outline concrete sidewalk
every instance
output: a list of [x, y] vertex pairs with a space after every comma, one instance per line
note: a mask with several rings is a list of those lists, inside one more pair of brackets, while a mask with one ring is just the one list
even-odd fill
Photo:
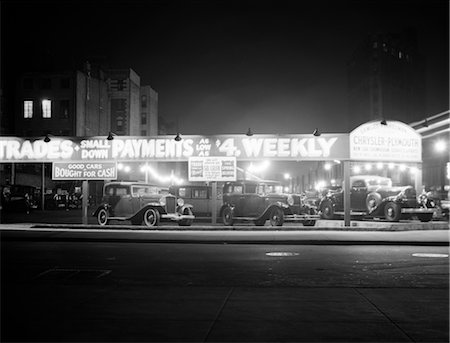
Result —
[[0, 226], [1, 239], [6, 240], [29, 240], [88, 241], [130, 242], [189, 243], [244, 244], [299, 244], [332, 245], [426, 245], [449, 246], [449, 229], [426, 229], [389, 231], [385, 230], [350, 230], [322, 227], [305, 228], [301, 226], [285, 226], [275, 229], [271, 227], [237, 226], [230, 227], [218, 226], [194, 226], [181, 229], [177, 226], [162, 226], [152, 229], [134, 226], [118, 226], [110, 225], [103, 227], [92, 225], [59, 225], [8, 224]]

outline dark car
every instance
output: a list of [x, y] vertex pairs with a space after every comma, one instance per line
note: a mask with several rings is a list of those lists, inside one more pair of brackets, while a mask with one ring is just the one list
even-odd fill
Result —
[[183, 199], [167, 193], [162, 189], [157, 186], [147, 184], [131, 182], [112, 182], [104, 185], [102, 202], [93, 214], [97, 219], [98, 225], [105, 225], [111, 220], [123, 221], [128, 220], [134, 225], [157, 226], [160, 221], [175, 221], [181, 226], [191, 226], [195, 217], [193, 213], [192, 205], [185, 204]]
[[1, 186], [1, 202], [3, 210], [10, 212], [24, 212], [29, 213], [33, 209], [37, 208], [36, 196], [37, 192], [36, 187], [25, 185], [19, 185], [15, 184], [13, 185], [7, 185]]
[[[390, 178], [373, 175], [350, 176], [350, 200], [351, 214], [359, 216], [377, 218], [383, 218], [389, 221], [397, 221], [401, 219], [409, 219], [416, 217], [421, 221], [426, 222], [431, 220], [436, 209], [434, 202], [426, 197], [418, 197], [415, 189], [411, 186], [402, 186], [392, 187], [392, 181]], [[334, 219], [338, 215], [344, 215], [344, 192], [342, 188], [330, 191], [320, 200], [319, 208], [322, 219]]]
[[268, 219], [272, 226], [282, 226], [285, 221], [300, 222], [306, 226], [314, 226], [317, 219], [320, 219], [315, 207], [304, 203], [301, 196], [296, 194], [287, 194], [281, 193], [281, 186], [274, 182], [268, 181], [247, 181], [227, 182], [223, 188], [223, 205], [220, 212], [224, 225], [232, 225], [236, 221], [252, 221], [255, 225], [262, 226]]

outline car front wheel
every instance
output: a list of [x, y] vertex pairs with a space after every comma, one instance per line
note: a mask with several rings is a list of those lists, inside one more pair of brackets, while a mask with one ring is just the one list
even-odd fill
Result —
[[102, 208], [102, 210], [101, 208], [97, 214], [97, 221], [99, 225], [103, 226], [107, 225], [108, 221], [108, 213], [106, 209]]
[[384, 212], [386, 220], [391, 221], [399, 221], [399, 220], [401, 216], [401, 206], [393, 202], [389, 202], [385, 207]]
[[[184, 219], [178, 222], [179, 227], [180, 226], [191, 226], [193, 222], [193, 219]], [[183, 212], [184, 215], [193, 215], [193, 213], [191, 209], [189, 208], [185, 208]]]
[[284, 222], [284, 215], [283, 211], [279, 208], [274, 208], [271, 213], [270, 218], [270, 225], [273, 226], [282, 226]]
[[232, 226], [234, 221], [233, 218], [233, 210], [229, 207], [227, 207], [223, 210], [222, 215], [222, 220], [223, 224], [228, 226]]
[[149, 227], [157, 226], [159, 223], [160, 216], [158, 211], [156, 209], [150, 208], [152, 209], [148, 209], [144, 212], [143, 221], [144, 219], [144, 224]]
[[330, 201], [326, 201], [322, 206], [321, 215], [323, 219], [329, 220], [334, 219], [334, 208], [331, 202]]

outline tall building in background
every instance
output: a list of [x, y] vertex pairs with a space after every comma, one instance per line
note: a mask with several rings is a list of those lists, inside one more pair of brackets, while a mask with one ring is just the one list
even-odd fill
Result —
[[399, 34], [374, 34], [369, 36], [355, 51], [348, 64], [348, 105], [349, 110], [348, 121], [348, 131], [352, 130], [359, 125], [370, 120], [398, 120], [406, 123], [423, 118], [425, 111], [425, 66], [424, 59], [418, 54], [417, 35], [414, 30], [406, 30]]
[[[45, 73], [26, 73], [19, 77], [17, 85], [14, 119], [14, 135], [31, 137], [49, 134], [57, 136], [106, 136], [111, 131], [118, 135], [128, 135], [135, 136], [157, 134], [158, 122], [158, 93], [148, 86], [140, 87], [140, 77], [131, 69], [117, 70], [103, 70], [98, 67], [92, 68], [89, 63], [85, 63], [83, 71], [76, 71]], [[143, 107], [142, 97], [144, 94], [148, 100], [147, 108]], [[143, 120], [143, 112], [146, 116], [146, 124], [142, 124]]]
[[149, 86], [144, 86], [140, 88], [140, 112], [141, 116], [140, 121], [140, 135], [145, 136], [154, 136], [158, 135], [158, 93]]

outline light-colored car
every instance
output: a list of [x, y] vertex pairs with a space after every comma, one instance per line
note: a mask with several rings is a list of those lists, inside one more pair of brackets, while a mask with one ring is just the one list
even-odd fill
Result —
[[119, 221], [130, 221], [134, 225], [157, 226], [162, 221], [172, 221], [176, 222], [181, 226], [190, 226], [195, 218], [193, 211], [192, 205], [184, 203], [183, 199], [167, 193], [161, 188], [157, 186], [148, 184], [132, 182], [111, 182], [104, 185], [102, 202], [93, 214], [97, 219], [98, 225], [105, 225], [112, 220]]

